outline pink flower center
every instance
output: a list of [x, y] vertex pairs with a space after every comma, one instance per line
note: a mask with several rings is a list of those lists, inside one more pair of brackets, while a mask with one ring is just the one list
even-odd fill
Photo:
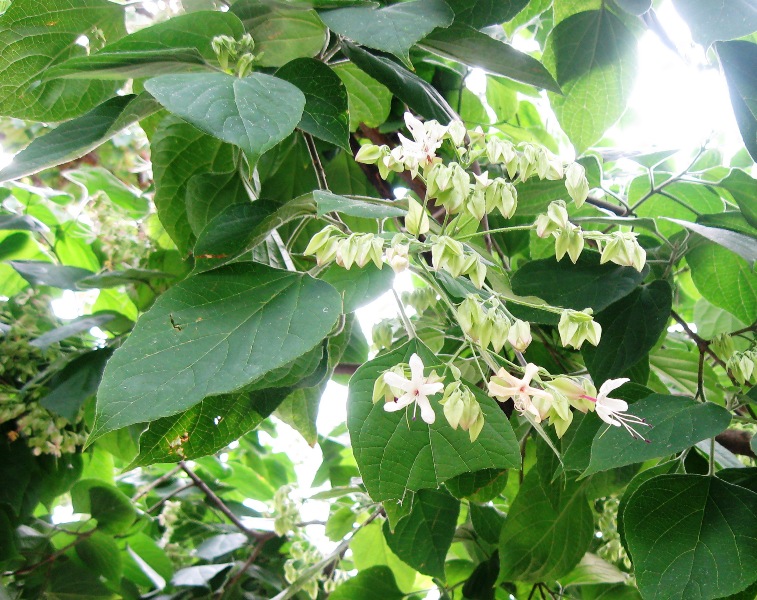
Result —
[[579, 397], [590, 401], [596, 403], [597, 401], [598, 400], [594, 397], [589, 396], [584, 394], [585, 395], [580, 395]]

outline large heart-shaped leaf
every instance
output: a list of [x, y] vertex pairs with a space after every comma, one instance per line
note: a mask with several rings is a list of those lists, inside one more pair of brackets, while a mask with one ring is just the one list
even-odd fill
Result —
[[555, 92], [561, 92], [559, 87], [547, 69], [539, 61], [524, 53], [467, 25], [456, 24], [448, 28], [435, 30], [420, 43], [422, 47], [432, 52], [472, 67], [479, 67], [489, 72]]
[[635, 69], [635, 38], [620, 19], [607, 9], [578, 12], [558, 23], [551, 34], [544, 55], [544, 62], [555, 75], [564, 95], [552, 94], [550, 100], [560, 123], [580, 154], [599, 139], [604, 133], [623, 113], [633, 85]]
[[709, 0], [674, 0], [673, 3], [677, 11], [689, 25], [693, 39], [706, 48], [715, 40], [730, 40], [746, 36], [757, 30], [757, 6], [750, 0], [731, 0], [727, 2], [713, 2]]
[[312, 348], [329, 333], [341, 312], [341, 297], [329, 284], [306, 276], [277, 270], [255, 263], [236, 263], [212, 271], [191, 276], [168, 290], [139, 321], [129, 338], [108, 363], [99, 392], [92, 440], [114, 429], [175, 414], [193, 406], [208, 396], [231, 393], [298, 357]]
[[455, 13], [455, 24], [465, 24], [478, 29], [491, 25], [499, 25], [513, 18], [528, 4], [528, 0], [445, 0]]
[[350, 130], [354, 131], [363, 123], [370, 127], [376, 127], [382, 124], [388, 117], [391, 106], [392, 94], [385, 86], [350, 62], [343, 62], [333, 67], [334, 72], [338, 75], [346, 87], [348, 99]]
[[412, 0], [380, 8], [364, 7], [352, 7], [323, 12], [319, 15], [331, 30], [365, 46], [396, 55], [409, 65], [409, 49], [416, 43], [437, 27], [448, 27], [454, 19], [454, 11], [442, 0]]
[[582, 350], [586, 365], [593, 379], [598, 385], [608, 379], [622, 376], [626, 371], [644, 357], [655, 344], [667, 325], [672, 305], [672, 291], [670, 286], [665, 280], [657, 280], [648, 285], [642, 286], [596, 315], [595, 319], [602, 327], [602, 336], [597, 347], [586, 344]]
[[406, 492], [427, 488], [435, 488], [448, 479], [472, 470], [517, 468], [520, 464], [520, 454], [515, 436], [504, 414], [492, 399], [472, 387], [487, 421], [476, 442], [471, 442], [466, 431], [452, 429], [447, 422], [437, 398], [431, 398], [431, 404], [437, 416], [434, 424], [429, 425], [420, 419], [414, 420], [405, 417], [404, 413], [387, 413], [382, 403], [372, 404], [372, 393], [374, 384], [384, 371], [400, 363], [407, 362], [413, 353], [418, 353], [429, 371], [432, 367], [441, 372], [439, 358], [419, 341], [413, 340], [402, 347], [380, 356], [362, 366], [350, 379], [348, 406], [348, 426], [356, 461], [369, 494], [377, 501], [403, 498]]
[[50, 70], [45, 76], [50, 79], [62, 77], [105, 79], [122, 79], [150, 77], [166, 73], [174, 73], [189, 70], [211, 70], [211, 63], [217, 59], [210, 43], [215, 36], [224, 35], [233, 38], [240, 38], [244, 33], [244, 27], [238, 17], [230, 12], [208, 11], [199, 11], [174, 17], [166, 21], [139, 30], [113, 43], [90, 55], [72, 58]]
[[751, 157], [757, 161], [757, 75], [753, 66], [757, 60], [757, 44], [745, 41], [733, 41], [731, 42], [717, 42], [716, 47], [729, 88], [731, 101], [738, 126], [745, 145]]
[[115, 135], [120, 130], [158, 111], [161, 106], [148, 94], [140, 94], [139, 96], [131, 95], [118, 96], [103, 103], [82, 116], [62, 124], [43, 136], [35, 138], [29, 145], [16, 155], [11, 163], [0, 171], [0, 181], [15, 179], [38, 172], [44, 169], [71, 161], [86, 154]]
[[251, 201], [245, 184], [237, 170], [224, 173], [202, 173], [194, 176], [187, 182], [185, 200], [186, 204], [187, 218], [194, 234], [199, 235], [209, 222], [230, 205]]
[[349, 124], [347, 91], [339, 76], [329, 67], [319, 60], [307, 58], [300, 58], [286, 64], [276, 72], [276, 76], [297, 86], [304, 95], [306, 100], [304, 112], [298, 126], [302, 130], [314, 136], [341, 147], [349, 152]]
[[46, 121], [61, 121], [82, 115], [111, 96], [116, 90], [115, 83], [95, 81], [91, 82], [60, 80], [42, 81], [48, 69], [72, 57], [86, 54], [85, 49], [77, 43], [81, 37], [98, 35], [112, 42], [125, 34], [123, 6], [104, 0], [47, 0], [43, 2], [19, 0], [12, 3], [0, 18], [0, 114], [23, 119]]
[[642, 483], [628, 499], [623, 515], [626, 545], [633, 560], [637, 584], [644, 598], [666, 598], [672, 600], [708, 600], [730, 596], [744, 589], [757, 579], [757, 539], [753, 533], [757, 528], [757, 495], [745, 488], [709, 476], [668, 474], [657, 476]]
[[632, 404], [628, 411], [647, 421], [652, 428], [640, 427], [640, 432], [648, 439], [649, 443], [633, 438], [621, 427], [604, 426], [595, 414], [584, 417], [587, 427], [592, 425], [597, 428], [591, 447], [591, 458], [584, 476], [597, 472], [674, 454], [692, 446], [702, 440], [715, 436], [727, 428], [731, 418], [727, 410], [712, 402], [701, 403], [685, 397], [653, 394]]
[[250, 158], [255, 159], [291, 134], [301, 119], [305, 103], [305, 97], [296, 86], [273, 76], [257, 73], [241, 79], [224, 73], [189, 73], [191, 74], [165, 75], [145, 81], [145, 88], [166, 108], [203, 131], [223, 141], [239, 146]]

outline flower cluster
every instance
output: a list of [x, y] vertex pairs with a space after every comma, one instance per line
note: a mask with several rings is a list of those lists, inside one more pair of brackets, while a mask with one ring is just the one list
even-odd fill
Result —
[[484, 303], [479, 300], [478, 296], [468, 295], [464, 301], [458, 306], [456, 315], [463, 332], [472, 340], [485, 349], [491, 345], [495, 352], [499, 353], [507, 341], [514, 350], [521, 352], [525, 351], [532, 341], [529, 323], [518, 319], [512, 320], [504, 313], [504, 308], [494, 296]]
[[238, 40], [230, 36], [224, 35], [215, 36], [211, 41], [211, 46], [222, 70], [229, 72], [234, 71], [238, 77], [244, 77], [250, 73], [254, 61], [262, 57], [262, 53], [256, 56], [253, 52], [255, 45], [252, 37], [248, 32]]

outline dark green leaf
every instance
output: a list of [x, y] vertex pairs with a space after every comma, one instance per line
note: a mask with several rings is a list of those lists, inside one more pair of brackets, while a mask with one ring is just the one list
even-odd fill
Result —
[[32, 285], [43, 285], [65, 289], [76, 289], [76, 283], [81, 279], [94, 274], [89, 270], [76, 267], [59, 265], [48, 262], [28, 260], [7, 261], [18, 273]]
[[195, 236], [199, 235], [209, 222], [230, 205], [247, 202], [251, 200], [245, 185], [237, 170], [224, 173], [203, 173], [193, 176], [188, 182], [186, 188], [186, 211], [188, 221]]
[[214, 36], [223, 35], [239, 39], [245, 31], [240, 20], [230, 12], [200, 11], [173, 17], [165, 21], [139, 30], [113, 43], [90, 55], [72, 58], [52, 69], [45, 76], [50, 79], [62, 77], [106, 79], [119, 79], [140, 78], [192, 70], [207, 70], [211, 68], [208, 63], [217, 59], [210, 43]]
[[0, 230], [5, 231], [24, 231], [45, 232], [50, 229], [42, 222], [28, 215], [16, 214], [0, 214]]
[[462, 589], [463, 597], [467, 599], [484, 600], [495, 600], [495, 587], [499, 572], [499, 554], [496, 550], [489, 559], [480, 563], [465, 582]]
[[138, 584], [148, 587], [163, 588], [173, 575], [173, 566], [170, 559], [151, 537], [141, 533], [126, 538], [126, 552], [122, 555], [124, 571], [124, 576]]
[[445, 125], [455, 118], [455, 113], [440, 93], [432, 86], [424, 80], [387, 57], [373, 55], [359, 47], [345, 42], [343, 50], [350, 60], [364, 72], [384, 85], [397, 97], [418, 113], [428, 119], [435, 119]]
[[498, 25], [510, 20], [528, 4], [528, 0], [446, 0], [448, 5], [452, 8], [455, 14], [455, 24], [464, 24], [479, 29], [491, 25]]
[[57, 80], [41, 82], [48, 69], [72, 57], [82, 55], [87, 51], [77, 43], [81, 36], [91, 36], [94, 42], [94, 32], [98, 31], [100, 37], [113, 41], [125, 34], [123, 7], [106, 0], [49, 0], [45, 2], [15, 1], [0, 18], [0, 114], [17, 118], [42, 121], [60, 121], [80, 116], [113, 95], [117, 86], [111, 82]]
[[0, 181], [15, 179], [80, 158], [112, 137], [127, 126], [157, 112], [161, 106], [147, 94], [117, 96], [97, 106], [82, 116], [62, 124], [43, 136], [37, 137], [23, 150], [16, 155], [11, 163], [0, 171]]
[[276, 410], [275, 416], [290, 426], [301, 435], [310, 446], [314, 447], [318, 439], [317, 422], [320, 401], [325, 389], [327, 380], [320, 385], [295, 390], [286, 397]]
[[332, 600], [369, 600], [402, 600], [407, 597], [397, 586], [393, 572], [388, 566], [379, 565], [362, 570], [355, 576], [343, 583], [328, 597]]
[[500, 494], [504, 488], [506, 484], [508, 476], [508, 471], [497, 470], [493, 469], [487, 469], [479, 471], [464, 473], [446, 481], [445, 485], [450, 492], [456, 497], [460, 499], [468, 498], [473, 502], [487, 502], [492, 500]]
[[691, 269], [691, 276], [699, 292], [711, 303], [728, 311], [745, 323], [751, 323], [757, 320], [757, 275], [746, 261], [730, 251], [714, 243], [706, 242], [689, 251], [686, 256], [686, 260]]
[[650, 9], [652, 4], [652, 0], [615, 0], [615, 3], [623, 10], [632, 15], [642, 15]]
[[137, 268], [132, 268], [121, 271], [108, 271], [89, 276], [77, 282], [77, 287], [84, 289], [94, 288], [98, 289], [118, 287], [123, 285], [149, 282], [156, 279], [173, 279], [173, 275], [164, 272]]
[[222, 212], [212, 219], [199, 235], [193, 251], [197, 260], [196, 270], [206, 270], [227, 263], [261, 243], [273, 230], [295, 218], [315, 213], [314, 201], [309, 194], [294, 199], [282, 205], [261, 200], [228, 206]]
[[83, 166], [77, 169], [65, 171], [62, 175], [67, 179], [84, 187], [91, 197], [103, 192], [112, 203], [125, 210], [130, 218], [139, 219], [149, 214], [150, 207], [148, 199], [137, 189], [127, 185], [106, 169], [101, 167]]
[[445, 29], [438, 29], [423, 39], [420, 45], [427, 50], [471, 67], [478, 67], [491, 73], [559, 93], [560, 89], [549, 72], [539, 61], [524, 53], [467, 25], [457, 24]]
[[379, 8], [353, 7], [334, 10], [320, 13], [321, 18], [331, 30], [362, 45], [393, 54], [410, 66], [409, 49], [416, 43], [437, 27], [446, 27], [453, 23], [454, 13], [443, 0], [411, 0], [404, 2]]
[[394, 272], [387, 266], [379, 270], [372, 263], [357, 271], [349, 271], [334, 263], [319, 277], [332, 285], [343, 297], [344, 314], [352, 312], [374, 300], [391, 288], [394, 280]]
[[30, 345], [44, 350], [54, 343], [61, 341], [75, 335], [88, 331], [94, 327], [98, 327], [107, 323], [116, 318], [116, 314], [112, 312], [107, 312], [103, 311], [93, 315], [89, 315], [77, 318], [62, 326], [49, 331], [41, 335], [30, 342]]
[[586, 553], [577, 567], [567, 575], [560, 579], [560, 583], [562, 587], [572, 586], [581, 586], [608, 583], [626, 583], [629, 579], [629, 575], [625, 573], [612, 564], [591, 553]]
[[[190, 277], [172, 287], [158, 299], [151, 309], [141, 317], [133, 332], [108, 363], [98, 395], [96, 418], [91, 441], [109, 431], [133, 424], [176, 414], [197, 404], [205, 397], [233, 392], [307, 352], [328, 334], [341, 313], [341, 298], [330, 285], [306, 276], [272, 269], [256, 263], [238, 263]], [[299, 323], [295, 331], [289, 329], [292, 322]]]
[[757, 247], [755, 247], [755, 240], [748, 236], [725, 229], [707, 226], [678, 219], [667, 218], [668, 221], [674, 222], [731, 251], [739, 255], [753, 267], [757, 261]]
[[222, 534], [214, 536], [203, 541], [197, 548], [196, 552], [197, 556], [206, 561], [211, 561], [224, 556], [247, 545], [250, 539], [244, 533], [230, 533], [228, 534]]
[[[757, 160], [757, 75], [753, 66], [757, 60], [757, 44], [744, 41], [734, 41], [732, 42], [717, 42], [716, 47], [728, 85], [731, 101], [738, 126], [745, 145], [753, 160]], [[720, 5], [713, 3], [713, 8]], [[752, 8], [752, 15], [756, 10]]]
[[476, 532], [482, 539], [491, 544], [497, 544], [499, 540], [502, 527], [506, 516], [493, 506], [480, 505], [471, 503], [470, 506], [470, 514], [471, 522]]
[[406, 563], [421, 573], [444, 580], [445, 576], [444, 569], [445, 559], [455, 533], [460, 506], [460, 502], [444, 490], [424, 489], [414, 494], [410, 513], [399, 520], [393, 532], [389, 529], [388, 521], [384, 523], [384, 535], [391, 550]]
[[438, 358], [418, 341], [412, 341], [404, 346], [374, 359], [361, 367], [350, 380], [348, 405], [348, 427], [357, 464], [369, 493], [376, 501], [403, 498], [406, 491], [437, 487], [448, 479], [472, 470], [517, 468], [520, 464], [520, 454], [517, 442], [508, 421], [494, 401], [476, 389], [471, 387], [487, 420], [476, 442], [471, 443], [467, 432], [451, 428], [444, 417], [437, 398], [431, 398], [431, 404], [437, 414], [436, 422], [429, 426], [420, 419], [412, 420], [401, 413], [389, 413], [384, 410], [382, 403], [372, 404], [372, 392], [375, 381], [383, 372], [399, 363], [407, 361], [413, 353], [417, 352], [429, 370], [435, 365], [439, 373]]
[[151, 158], [156, 191], [154, 197], [154, 202], [162, 224], [177, 246], [180, 253], [184, 256], [194, 243], [194, 235], [189, 222], [186, 202], [189, 182], [195, 175], [211, 172], [227, 172], [234, 166], [232, 161], [233, 147], [202, 132], [175, 116], [167, 116], [159, 125], [151, 141]]
[[337, 195], [327, 191], [317, 190], [312, 193], [317, 204], [317, 215], [321, 216], [330, 212], [335, 212], [357, 217], [374, 218], [382, 219], [384, 218], [401, 217], [408, 213], [406, 209], [396, 205], [393, 201], [365, 198], [350, 198]]
[[286, 64], [276, 72], [276, 76], [297, 86], [305, 96], [305, 108], [297, 128], [349, 151], [349, 124], [347, 91], [339, 76], [329, 67], [319, 60], [307, 58], [300, 58]]
[[627, 546], [634, 564], [637, 584], [644, 597], [662, 597], [683, 600], [720, 598], [741, 591], [757, 579], [757, 542], [751, 532], [757, 528], [757, 494], [714, 477], [672, 474], [655, 477], [641, 484], [629, 499], [623, 516]]
[[184, 412], [152, 421], [139, 439], [139, 453], [127, 469], [163, 462], [177, 462], [184, 459], [188, 460], [214, 454], [256, 427], [284, 400], [290, 389], [285, 387], [264, 389], [209, 397]]
[[253, 160], [290, 135], [300, 120], [305, 104], [305, 97], [295, 86], [278, 78], [260, 73], [255, 73], [242, 79], [223, 73], [186, 74], [158, 76], [145, 82], [145, 88], [167, 109], [203, 131], [223, 141], [239, 146]]
[[122, 563], [119, 549], [112, 537], [97, 531], [76, 545], [76, 553], [86, 566], [97, 575], [100, 575], [113, 582], [117, 582], [121, 579]]
[[584, 343], [582, 354], [592, 379], [598, 384], [608, 379], [620, 377], [646, 355], [654, 346], [667, 325], [672, 307], [672, 291], [669, 284], [663, 280], [657, 280], [648, 285], [641, 286], [630, 294], [595, 315], [595, 319], [602, 327], [602, 333], [599, 345], [594, 347]]
[[559, 22], [550, 35], [544, 55], [544, 62], [553, 73], [564, 95], [551, 94], [550, 101], [561, 125], [580, 154], [599, 140], [605, 132], [623, 113], [634, 82], [635, 66], [635, 38], [618, 17], [607, 9], [579, 12]]
[[106, 533], [115, 534], [121, 534], [128, 530], [137, 516], [130, 499], [116, 488], [96, 479], [82, 479], [70, 490], [74, 512], [90, 514], [98, 523], [98, 529]]
[[[605, 470], [674, 454], [692, 446], [701, 440], [715, 436], [727, 428], [730, 421], [730, 413], [722, 407], [711, 402], [701, 403], [685, 397], [653, 394], [632, 404], [629, 412], [647, 421], [651, 426], [637, 428], [650, 442], [632, 438], [623, 427], [601, 426], [594, 437], [589, 465], [583, 476]], [[585, 419], [600, 420], [596, 415], [590, 415]]]
[[511, 506], [501, 532], [499, 543], [500, 565], [499, 581], [540, 581], [557, 579], [570, 572], [579, 562], [589, 547], [594, 531], [592, 513], [581, 485], [571, 481], [564, 483], [558, 479], [550, 484], [547, 478], [541, 477], [538, 468], [532, 468], [526, 475], [518, 493]]
[[742, 170], [737, 169], [733, 169], [728, 176], [717, 184], [721, 187], [726, 189], [737, 203], [742, 214], [746, 220], [753, 228], [757, 228], [757, 203], [753, 202], [757, 194], [757, 181]]
[[[554, 257], [528, 262], [513, 275], [511, 282], [513, 291], [520, 296], [536, 296], [555, 306], [577, 310], [591, 308], [597, 313], [630, 294], [644, 278], [644, 272], [640, 273], [631, 267], [624, 267], [607, 263], [603, 265], [599, 264], [600, 255], [594, 252], [584, 251], [575, 265], [565, 259], [559, 263]], [[544, 318], [548, 323], [557, 324], [560, 316], [549, 313], [542, 313]]]
[[95, 395], [101, 379], [105, 364], [112, 354], [112, 349], [99, 349], [87, 353], [73, 360], [54, 376], [46, 386], [49, 390], [47, 394], [41, 398], [40, 405], [74, 423], [81, 407], [87, 399]]
[[693, 40], [707, 48], [713, 42], [719, 40], [730, 40], [746, 36], [757, 30], [757, 7], [752, 0], [732, 0], [728, 2], [721, 3], [704, 0], [674, 0], [673, 3], [677, 11], [689, 26]]

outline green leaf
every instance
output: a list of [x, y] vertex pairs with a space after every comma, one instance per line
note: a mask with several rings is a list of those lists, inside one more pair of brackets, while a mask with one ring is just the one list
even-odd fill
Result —
[[378, 219], [397, 217], [403, 217], [408, 211], [393, 201], [367, 198], [350, 198], [337, 195], [327, 191], [317, 190], [312, 193], [317, 204], [317, 213], [319, 217], [330, 212], [335, 212], [351, 216]]
[[548, 478], [541, 477], [538, 468], [532, 468], [526, 475], [511, 506], [501, 532], [499, 543], [500, 565], [499, 581], [540, 581], [557, 579], [569, 573], [579, 562], [589, 547], [594, 533], [592, 513], [581, 485], [570, 480], [564, 484], [560, 481], [549, 484]]
[[623, 10], [632, 15], [639, 16], [647, 12], [651, 8], [652, 0], [615, 0], [615, 3]]
[[691, 475], [662, 475], [643, 482], [628, 500], [623, 516], [627, 546], [634, 564], [637, 585], [644, 598], [661, 597], [685, 600], [720, 598], [741, 591], [757, 579], [757, 542], [751, 532], [757, 528], [757, 494], [714, 477]]
[[757, 318], [757, 275], [745, 260], [728, 250], [716, 244], [707, 241], [686, 253], [686, 260], [691, 269], [692, 279], [698, 291], [711, 303], [728, 311], [745, 323], [753, 323]]
[[224, 35], [237, 39], [244, 35], [244, 28], [238, 17], [230, 12], [208, 11], [200, 11], [173, 17], [163, 22], [141, 29], [110, 44], [93, 54], [72, 58], [53, 68], [45, 75], [49, 79], [68, 77], [74, 78], [117, 79], [141, 78], [192, 70], [208, 70], [212, 68], [210, 64], [216, 62], [216, 56], [210, 44], [214, 36]]
[[703, 298], [700, 298], [695, 304], [693, 313], [697, 334], [706, 340], [710, 340], [720, 334], [729, 332], [744, 328], [745, 324], [728, 312], [713, 305]]
[[[521, 296], [535, 296], [554, 306], [578, 310], [591, 308], [597, 313], [630, 294], [644, 278], [644, 272], [640, 273], [631, 267], [623, 267], [608, 263], [599, 265], [600, 256], [597, 252], [584, 251], [575, 265], [567, 260], [558, 262], [554, 257], [528, 262], [515, 272], [511, 280], [513, 292]], [[541, 314], [548, 323], [557, 324], [560, 316], [549, 313]]]
[[122, 572], [122, 563], [119, 549], [113, 538], [96, 530], [94, 534], [76, 544], [76, 553], [86, 566], [96, 574], [100, 575], [113, 582], [119, 582]]
[[544, 62], [553, 73], [564, 95], [550, 94], [550, 102], [563, 129], [576, 147], [580, 154], [601, 138], [605, 132], [623, 113], [634, 82], [635, 66], [635, 38], [619, 18], [606, 9], [579, 12], [558, 23], [550, 35], [544, 55]]
[[411, 0], [409, 1], [379, 8], [355, 7], [339, 9], [320, 13], [321, 18], [331, 30], [362, 45], [393, 54], [410, 66], [409, 49], [437, 27], [446, 27], [452, 24], [455, 14], [443, 0]]
[[361, 123], [369, 127], [377, 127], [387, 120], [391, 107], [392, 93], [383, 85], [350, 62], [345, 62], [333, 66], [333, 70], [340, 78], [344, 84], [348, 95], [349, 122], [351, 131], [355, 131]]
[[145, 87], [165, 108], [205, 132], [221, 140], [239, 146], [253, 161], [287, 137], [294, 130], [301, 118], [305, 104], [305, 97], [295, 86], [278, 78], [260, 73], [255, 73], [242, 79], [223, 73], [186, 74], [158, 76], [145, 82]]
[[[256, 263], [238, 263], [188, 277], [159, 297], [151, 309], [140, 318], [133, 332], [108, 363], [98, 395], [95, 424], [90, 442], [111, 430], [176, 414], [199, 403], [205, 397], [233, 392], [307, 352], [328, 334], [341, 313], [341, 298], [330, 285], [303, 275], [275, 270]], [[289, 330], [292, 322], [299, 323], [295, 331]]]
[[520, 51], [467, 25], [456, 24], [445, 29], [437, 29], [421, 41], [420, 46], [436, 54], [462, 63], [471, 67], [478, 67], [493, 74], [500, 75], [525, 83], [559, 93], [560, 88], [549, 72], [539, 61]]
[[591, 553], [586, 553], [576, 568], [567, 575], [560, 579], [560, 585], [564, 587], [572, 585], [578, 586], [599, 584], [602, 583], [624, 583], [628, 581], [629, 575], [625, 573], [612, 564]]
[[716, 49], [728, 84], [731, 101], [738, 126], [745, 145], [753, 160], [757, 160], [757, 76], [753, 67], [757, 58], [757, 44], [744, 41], [735, 41], [731, 42], [717, 42]]
[[414, 583], [417, 575], [416, 571], [407, 565], [396, 556], [388, 546], [379, 522], [374, 522], [359, 529], [351, 539], [350, 546], [353, 556], [353, 561], [356, 569], [360, 572], [376, 566], [385, 566], [390, 568], [397, 585], [401, 590], [414, 589]]
[[214, 536], [205, 540], [197, 547], [196, 552], [197, 556], [203, 560], [210, 561], [217, 559], [246, 546], [249, 542], [248, 536], [242, 533], [231, 533], [227, 534], [222, 534]]
[[[695, 348], [690, 351], [667, 348], [650, 352], [650, 368], [672, 393], [681, 393], [693, 396], [697, 393], [698, 365], [698, 353]], [[722, 391], [718, 383], [718, 378], [712, 367], [705, 361], [703, 365], [703, 380], [706, 396], [713, 399], [721, 397]]]
[[315, 213], [315, 207], [311, 195], [306, 195], [294, 199], [282, 205], [260, 200], [233, 205], [229, 206], [212, 219], [199, 235], [193, 251], [197, 260], [196, 271], [209, 269], [229, 262], [261, 243], [273, 230], [293, 219]]
[[498, 496], [503, 490], [507, 482], [508, 476], [508, 471], [488, 469], [466, 473], [464, 473], [445, 482], [447, 489], [456, 497], [460, 499], [468, 498], [473, 502], [489, 502]]
[[757, 7], [752, 0], [733, 0], [724, 3], [712, 2], [705, 0], [673, 0], [675, 9], [687, 23], [691, 31], [692, 38], [707, 49], [712, 42], [719, 40], [730, 40], [746, 36], [757, 30]]
[[242, 0], [234, 3], [231, 11], [238, 15], [255, 41], [256, 64], [263, 67], [279, 67], [297, 58], [313, 57], [323, 48], [326, 38], [326, 28], [314, 10], [289, 10], [287, 5], [267, 5], [255, 0]]
[[290, 389], [276, 387], [210, 397], [204, 399], [194, 406], [176, 415], [153, 420], [139, 438], [139, 453], [129, 466], [128, 470], [141, 466], [194, 459], [214, 454], [256, 427], [284, 400]]
[[332, 265], [321, 274], [320, 278], [332, 285], [340, 294], [343, 299], [343, 312], [347, 314], [352, 312], [374, 300], [390, 289], [394, 281], [394, 273], [389, 267], [385, 267], [380, 270], [371, 263], [365, 267], [356, 271], [349, 271], [336, 264]]
[[355, 576], [347, 580], [334, 590], [329, 596], [331, 600], [353, 600], [357, 598], [361, 600], [402, 600], [407, 596], [397, 587], [393, 571], [386, 566], [381, 565], [362, 570]]
[[89, 276], [77, 282], [77, 287], [85, 289], [98, 289], [118, 287], [123, 285], [149, 282], [156, 279], [174, 279], [173, 274], [152, 270], [135, 268], [135, 269], [130, 268], [120, 271], [107, 271]]
[[76, 421], [77, 414], [87, 399], [95, 395], [101, 379], [105, 364], [112, 354], [112, 350], [108, 348], [95, 350], [82, 355], [71, 361], [46, 384], [49, 392], [40, 399], [40, 405], [72, 422]]
[[48, 69], [72, 57], [82, 55], [87, 51], [76, 42], [82, 36], [88, 36], [93, 43], [99, 36], [112, 41], [125, 34], [123, 7], [106, 0], [51, 0], [44, 2], [17, 0], [0, 17], [0, 110], [0, 114], [22, 119], [45, 121], [61, 121], [80, 116], [112, 96], [116, 89], [115, 84], [108, 82], [89, 82], [58, 80], [42, 82]]
[[477, 29], [492, 25], [498, 25], [512, 19], [528, 4], [528, 0], [446, 0], [447, 4], [451, 7], [455, 14], [455, 24], [465, 24]]
[[307, 58], [300, 58], [286, 64], [276, 72], [276, 76], [298, 87], [305, 96], [305, 107], [298, 128], [319, 138], [350, 151], [349, 138], [348, 94], [345, 87], [338, 75], [328, 66], [318, 60]]
[[155, 542], [152, 538], [140, 533], [126, 538], [125, 546], [126, 552], [122, 555], [124, 570], [124, 576], [138, 584], [148, 587], [153, 586], [161, 589], [173, 575], [173, 565], [165, 553]]
[[502, 527], [505, 519], [505, 515], [494, 507], [486, 505], [482, 505], [471, 503], [469, 507], [471, 522], [478, 536], [488, 543], [493, 544], [497, 544], [500, 536]]
[[156, 191], [154, 197], [154, 202], [162, 224], [177, 246], [180, 253], [184, 256], [194, 243], [195, 238], [190, 225], [185, 201], [190, 181], [195, 175], [211, 172], [225, 172], [234, 167], [232, 159], [233, 147], [205, 134], [177, 117], [169, 115], [159, 125], [151, 141], [151, 160]]
[[26, 260], [7, 261], [18, 273], [32, 285], [42, 285], [66, 289], [76, 289], [76, 284], [80, 279], [94, 274], [91, 271], [77, 267], [58, 265], [50, 262]]
[[50, 229], [42, 222], [28, 215], [16, 214], [11, 213], [9, 214], [0, 214], [0, 230], [5, 231], [23, 231], [46, 232]]
[[[648, 443], [631, 437], [623, 427], [602, 426], [595, 436], [592, 444], [590, 461], [583, 477], [597, 472], [674, 454], [692, 446], [701, 440], [713, 437], [727, 428], [731, 418], [730, 413], [724, 408], [711, 402], [701, 403], [685, 397], [653, 394], [632, 404], [629, 409], [630, 413], [646, 420], [652, 427], [637, 427], [638, 431], [650, 441]], [[590, 415], [592, 420], [600, 420], [596, 415]]]
[[129, 218], [138, 219], [144, 217], [149, 213], [150, 208], [148, 199], [141, 195], [140, 191], [127, 185], [106, 169], [100, 167], [84, 166], [74, 170], [69, 170], [62, 173], [65, 178], [84, 187], [91, 197], [99, 193], [105, 194], [112, 203], [125, 210]]
[[630, 294], [595, 315], [595, 319], [602, 327], [602, 335], [597, 348], [585, 343], [581, 351], [592, 379], [598, 384], [608, 379], [620, 377], [647, 354], [655, 345], [661, 334], [665, 331], [672, 307], [672, 291], [670, 285], [665, 280], [656, 280], [635, 290]]
[[99, 313], [76, 318], [62, 326], [46, 332], [30, 342], [31, 346], [44, 350], [53, 344], [78, 334], [89, 331], [91, 328], [101, 326], [109, 322], [115, 318], [116, 314], [109, 312], [99, 312]]
[[755, 248], [755, 240], [748, 236], [722, 228], [711, 227], [678, 219], [662, 217], [669, 221], [674, 222], [731, 251], [739, 255], [753, 267], [757, 261], [757, 248]]
[[192, 177], [187, 183], [185, 196], [187, 217], [190, 226], [195, 236], [199, 235], [209, 222], [230, 205], [247, 202], [251, 200], [245, 185], [238, 172], [234, 170], [226, 173], [201, 173]]
[[388, 88], [394, 95], [418, 113], [428, 119], [435, 119], [444, 124], [448, 124], [455, 117], [455, 113], [441, 94], [430, 84], [387, 57], [373, 55], [359, 47], [345, 42], [342, 47], [344, 53], [356, 66]]
[[144, 118], [158, 111], [161, 106], [147, 94], [118, 96], [106, 101], [83, 115], [60, 125], [45, 135], [34, 138], [30, 144], [16, 155], [11, 163], [0, 171], [0, 181], [16, 179], [80, 158], [112, 137], [127, 126]]
[[719, 182], [719, 187], [726, 189], [737, 203], [742, 214], [746, 220], [753, 228], [757, 228], [757, 206], [754, 202], [754, 199], [757, 195], [757, 181], [742, 170], [737, 169], [733, 169], [728, 176]]
[[318, 433], [316, 424], [320, 402], [325, 388], [325, 384], [295, 390], [285, 398], [276, 410], [275, 416], [285, 422], [299, 433], [312, 448], [318, 440]]
[[444, 568], [446, 555], [453, 540], [460, 508], [460, 502], [444, 490], [424, 489], [414, 494], [410, 513], [399, 520], [393, 532], [389, 529], [388, 521], [384, 523], [384, 535], [391, 550], [406, 563], [421, 573], [444, 580], [445, 576]]
[[97, 520], [97, 526], [100, 531], [116, 535], [125, 533], [131, 526], [136, 518], [136, 512], [129, 498], [115, 487], [108, 485], [97, 479], [82, 479], [74, 485], [71, 491], [71, 497], [74, 510], [79, 513], [87, 513]]
[[520, 464], [520, 454], [517, 442], [508, 421], [494, 401], [473, 387], [471, 388], [487, 420], [476, 442], [471, 443], [467, 432], [453, 429], [448, 424], [436, 399], [430, 401], [437, 415], [436, 422], [430, 426], [420, 419], [414, 421], [402, 413], [387, 413], [381, 403], [373, 405], [372, 394], [375, 381], [386, 370], [407, 360], [416, 351], [428, 369], [434, 367], [440, 372], [439, 358], [418, 341], [413, 340], [402, 347], [378, 357], [362, 366], [350, 380], [348, 404], [348, 426], [356, 461], [369, 494], [376, 501], [402, 498], [408, 490], [415, 491], [426, 488], [435, 488], [449, 479], [466, 472], [491, 468], [496, 469], [517, 468]]

